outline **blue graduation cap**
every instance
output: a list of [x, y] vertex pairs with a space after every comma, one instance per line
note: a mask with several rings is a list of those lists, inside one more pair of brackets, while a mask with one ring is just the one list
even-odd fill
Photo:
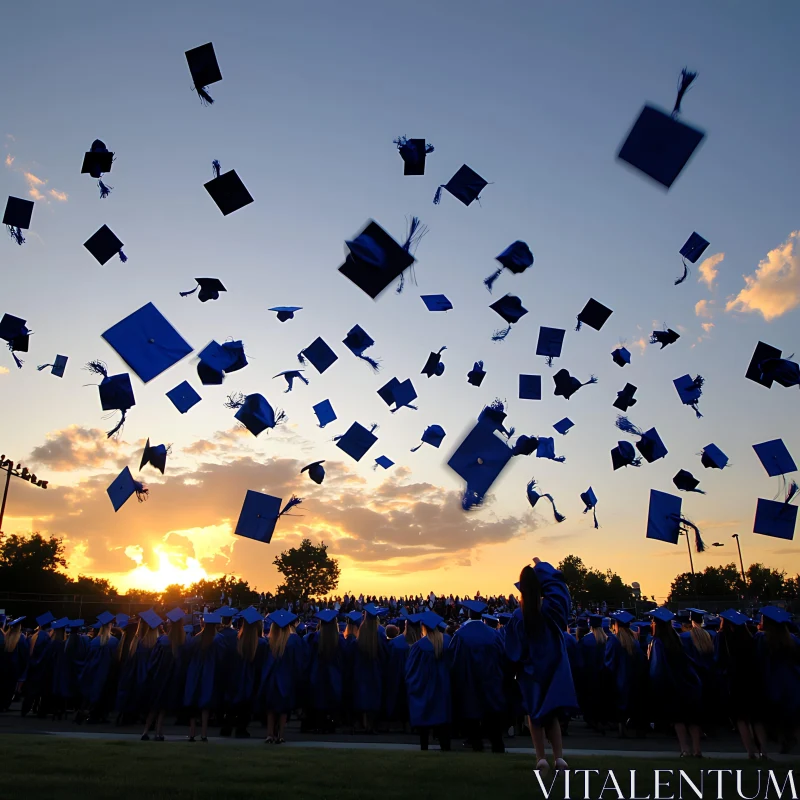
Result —
[[278, 519], [303, 501], [293, 496], [281, 510], [281, 499], [253, 490], [248, 490], [233, 534], [265, 543], [270, 543]]
[[599, 332], [613, 312], [612, 310], [591, 297], [587, 302], [582, 310], [577, 316], [577, 324], [575, 330], [577, 331], [581, 330], [583, 323]]
[[610, 617], [615, 620], [619, 623], [625, 626], [629, 626], [631, 622], [635, 621], [635, 616], [624, 610], [622, 610], [611, 613]]
[[536, 355], [545, 356], [547, 359], [547, 365], [552, 366], [553, 359], [561, 355], [566, 330], [540, 326], [539, 334], [536, 351]]
[[539, 439], [534, 436], [530, 436], [523, 434], [515, 440], [512, 450], [513, 456], [520, 456], [518, 455], [528, 456], [535, 452], [537, 452], [539, 444]]
[[214, 102], [207, 92], [208, 85], [221, 81], [222, 76], [214, 50], [213, 44], [210, 42], [184, 52], [195, 89], [203, 105], [210, 105]]
[[209, 612], [204, 614], [202, 618], [204, 623], [207, 625], [217, 625], [221, 624], [222, 620], [221, 616], [215, 612]]
[[166, 617], [170, 622], [175, 623], [182, 622], [186, 615], [184, 611], [181, 608], [177, 607], [167, 612]]
[[354, 325], [348, 332], [343, 344], [357, 357], [363, 360], [371, 366], [374, 372], [378, 372], [380, 368], [379, 361], [364, 354], [366, 350], [372, 347], [375, 343], [374, 341], [360, 325]]
[[192, 352], [192, 348], [180, 335], [152, 303], [148, 303], [103, 333], [102, 336], [141, 380], [146, 383], [156, 377]]
[[445, 364], [442, 362], [441, 357], [443, 350], [447, 349], [445, 345], [439, 349], [439, 352], [430, 352], [425, 364], [420, 374], [424, 374], [429, 378], [436, 376], [441, 376], [445, 370]]
[[539, 492], [536, 487], [537, 483], [535, 479], [531, 479], [527, 485], [526, 492], [528, 501], [533, 509], [542, 497], [546, 498], [550, 503], [552, 507], [555, 521], [558, 523], [565, 521], [566, 517], [557, 510], [554, 499], [551, 494]]
[[698, 489], [699, 484], [699, 480], [694, 477], [689, 471], [681, 469], [673, 478], [673, 483], [680, 491], [693, 492], [704, 494], [706, 493], [702, 490]]
[[357, 611], [351, 611], [345, 615], [349, 622], [354, 623], [360, 623], [363, 618], [362, 613]]
[[186, 297], [195, 294], [199, 289], [198, 298], [203, 303], [213, 300], [219, 299], [220, 293], [228, 291], [222, 282], [217, 278], [195, 278], [196, 284], [193, 290], [178, 293], [182, 297]]
[[694, 265], [709, 245], [709, 242], [702, 237], [697, 232], [693, 232], [680, 250], [680, 254], [682, 258], [684, 270], [682, 276], [675, 280], [675, 285], [682, 283], [688, 276], [688, 269], [687, 260]]
[[631, 353], [624, 347], [620, 347], [611, 352], [611, 356], [614, 363], [621, 367], [623, 367], [631, 362]]
[[507, 328], [495, 331], [492, 336], [492, 341], [502, 341], [507, 337], [511, 330], [512, 325], [518, 322], [529, 311], [522, 306], [522, 302], [520, 298], [511, 294], [507, 294], [489, 306], [493, 310], [505, 320], [507, 324]]
[[541, 375], [519, 374], [519, 398], [527, 400], [542, 400]]
[[649, 616], [663, 622], [670, 622], [676, 617], [667, 607], [660, 607], [647, 612], [647, 616]]
[[754, 352], [745, 375], [746, 378], [759, 384], [767, 388], [771, 388], [774, 379], [771, 374], [765, 372], [763, 366], [765, 362], [769, 362], [781, 359], [782, 351], [763, 342], [759, 341]]
[[372, 603], [364, 605], [363, 611], [370, 616], [377, 617], [381, 615], [385, 611], [378, 606]]
[[368, 430], [357, 422], [354, 422], [345, 434], [336, 438], [336, 445], [342, 450], [358, 462], [374, 444], [378, 440], [373, 431], [378, 426], [372, 426], [372, 430]]
[[728, 457], [723, 453], [719, 447], [712, 443], [704, 447], [701, 453], [701, 463], [706, 468], [710, 468], [723, 469], [728, 463]]
[[231, 409], [238, 409], [234, 417], [255, 436], [268, 429], [272, 429], [277, 425], [285, 421], [286, 417], [285, 412], [280, 409], [274, 410], [267, 400], [260, 394], [256, 393], [245, 396], [241, 393], [234, 395], [229, 395], [224, 407]]
[[125, 373], [109, 376], [106, 364], [98, 359], [87, 363], [85, 369], [91, 373], [101, 375], [103, 379], [98, 387], [102, 410], [121, 410], [121, 417], [116, 426], [106, 433], [108, 438], [113, 437], [121, 431], [126, 420], [128, 410], [136, 404], [129, 375]]
[[85, 619], [75, 619], [68, 621], [68, 627], [73, 631], [77, 630], [83, 627], [85, 623]]
[[278, 321], [283, 322], [293, 319], [295, 313], [302, 309], [302, 307], [284, 306], [279, 306], [277, 307], [273, 307], [267, 310], [276, 313]]
[[502, 274], [502, 269], [507, 269], [513, 274], [521, 274], [534, 263], [534, 257], [528, 245], [524, 241], [518, 240], [507, 247], [496, 259], [502, 265], [495, 272], [483, 281], [490, 293], [496, 279]]
[[684, 68], [681, 73], [676, 102], [671, 114], [649, 104], [645, 105], [616, 156], [668, 189], [683, 169], [704, 137], [703, 132], [678, 120], [682, 98], [698, 74]]
[[242, 611], [240, 615], [246, 623], [251, 625], [264, 621], [259, 611], [252, 606], [250, 606]]
[[122, 250], [124, 244], [105, 223], [101, 228], [96, 231], [83, 245], [101, 265], [105, 265], [113, 256], [117, 255], [122, 263], [126, 263], [128, 259]]
[[749, 618], [744, 614], [734, 609], [728, 609], [719, 613], [719, 617], [737, 626], [745, 625]]
[[439, 186], [436, 191], [433, 202], [438, 205], [441, 199], [442, 189], [445, 189], [466, 206], [468, 206], [477, 198], [488, 183], [465, 163], [447, 183]]
[[667, 346], [676, 342], [680, 338], [680, 334], [670, 328], [666, 328], [666, 330], [654, 330], [651, 334], [649, 341], [652, 344], [657, 343], [661, 345], [660, 349], [662, 350]]
[[593, 516], [594, 528], [598, 530], [599, 526], [596, 515], [597, 498], [591, 486], [587, 491], [580, 494], [580, 498], [585, 506], [583, 513], [585, 514], [592, 510]]
[[683, 404], [689, 406], [694, 409], [697, 418], [701, 418], [702, 414], [699, 412], [698, 405], [701, 395], [704, 382], [703, 376], [698, 375], [693, 379], [687, 374], [673, 380], [673, 383]]
[[312, 408], [318, 420], [319, 427], [324, 428], [324, 427], [337, 419], [337, 418], [329, 398], [314, 405]]
[[419, 616], [419, 622], [430, 630], [434, 630], [444, 623], [444, 619], [433, 611], [428, 610], [423, 612]]
[[679, 496], [675, 496], [651, 488], [648, 514], [646, 538], [655, 539], [677, 545], [679, 538], [682, 500]]
[[235, 617], [239, 613], [237, 609], [234, 608], [229, 605], [225, 605], [215, 610], [223, 619], [229, 619]]
[[118, 613], [113, 619], [115, 620], [116, 624], [119, 628], [125, 628], [128, 624], [130, 620], [130, 616], [126, 614], [122, 613]]
[[234, 169], [221, 174], [221, 168], [218, 161], [213, 162], [215, 177], [210, 181], [205, 183], [204, 187], [224, 216], [228, 215], [254, 202], [253, 198]]
[[144, 449], [139, 469], [141, 471], [149, 463], [163, 475], [165, 470], [166, 462], [167, 457], [171, 448], [163, 444], [151, 446], [148, 438]]
[[328, 623], [335, 622], [338, 617], [338, 612], [333, 609], [323, 609], [315, 614], [315, 617], [324, 623]]
[[562, 463], [567, 459], [563, 456], [556, 456], [555, 451], [555, 440], [551, 437], [538, 437], [538, 440], [536, 450], [536, 457], [552, 460]]
[[480, 387], [486, 375], [484, 368], [484, 363], [482, 360], [474, 362], [473, 369], [467, 373], [468, 384]]
[[48, 611], [36, 617], [36, 622], [39, 628], [43, 628], [46, 626], [51, 624], [55, 619], [54, 615], [49, 611]]
[[787, 540], [793, 540], [797, 517], [797, 507], [790, 504], [790, 500], [780, 501], [759, 498], [754, 521], [753, 532], [759, 534]]
[[184, 381], [166, 393], [166, 395], [180, 413], [185, 414], [203, 398], [195, 391], [188, 381]]
[[420, 295], [421, 298], [428, 310], [432, 312], [447, 311], [451, 310], [454, 307], [446, 296], [442, 294], [435, 294], [433, 295]]
[[611, 450], [612, 466], [614, 471], [622, 467], [632, 466], [637, 467], [641, 467], [641, 458], [637, 457], [635, 448], [631, 443], [622, 440], [617, 442], [617, 446]]
[[161, 618], [153, 609], [140, 612], [139, 616], [151, 629], [155, 629], [162, 625], [164, 621]]
[[115, 616], [108, 611], [105, 611], [97, 616], [97, 621], [102, 626], [109, 624], [115, 620]]
[[759, 609], [757, 613], [777, 623], [786, 623], [791, 621], [791, 616], [785, 609], [775, 606], [769, 605]]
[[301, 469], [301, 474], [307, 471], [311, 480], [319, 485], [323, 482], [325, 475], [325, 471], [323, 466], [324, 460], [311, 463]]
[[35, 202], [9, 195], [3, 219], [3, 224], [7, 226], [10, 236], [16, 241], [18, 245], [23, 245], [26, 241], [21, 231], [29, 228]]
[[627, 417], [621, 415], [617, 417], [616, 426], [617, 428], [627, 433], [640, 437], [639, 441], [636, 445], [636, 448], [649, 464], [657, 460], [666, 456], [668, 451], [655, 428], [652, 428], [644, 432], [630, 421]]
[[309, 381], [302, 375], [303, 370], [286, 370], [288, 371], [283, 371], [274, 376], [273, 379], [280, 377], [284, 378], [287, 384], [287, 389], [283, 390], [285, 394], [293, 390], [294, 379], [299, 379], [304, 385], [309, 385]]
[[410, 452], [415, 452], [421, 448], [423, 442], [429, 444], [438, 449], [442, 441], [446, 434], [444, 430], [441, 426], [434, 424], [426, 428], [422, 435], [420, 444], [413, 448], [412, 448]]
[[27, 328], [25, 320], [6, 313], [0, 321], [0, 338], [6, 341], [15, 363], [18, 368], [22, 368], [23, 362], [16, 356], [15, 352], [27, 352], [29, 347], [29, 338], [31, 331]]
[[133, 477], [127, 465], [106, 490], [116, 513], [122, 507], [129, 498], [135, 494], [139, 502], [143, 502], [147, 497], [149, 491], [142, 483], [137, 481]]
[[274, 624], [281, 628], [284, 628], [294, 623], [298, 618], [297, 614], [281, 609], [273, 612], [269, 615], [271, 624]]
[[57, 355], [53, 363], [36, 366], [38, 371], [42, 371], [50, 366], [51, 369], [51, 374], [62, 379], [68, 362], [68, 357], [63, 355]]
[[775, 477], [796, 471], [797, 467], [788, 450], [781, 439], [777, 439], [764, 442], [759, 444], [753, 445], [753, 449], [770, 477]]
[[480, 614], [487, 610], [488, 604], [481, 600], [462, 600], [459, 605], [473, 612]]
[[395, 464], [394, 462], [384, 455], [375, 458], [375, 469], [378, 465], [384, 469], [388, 469]]
[[415, 176], [424, 175], [425, 163], [426, 155], [434, 152], [434, 146], [430, 143], [426, 143], [425, 139], [413, 138], [410, 139], [405, 136], [401, 136], [392, 141], [397, 147], [402, 159], [404, 163], [404, 175], [410, 175]]
[[553, 427], [558, 433], [562, 435], [566, 435], [570, 429], [575, 425], [569, 418], [565, 417], [553, 425]]
[[587, 382], [582, 382], [577, 378], [571, 375], [568, 370], [563, 368], [553, 375], [554, 385], [554, 396], [563, 396], [567, 401], [583, 386], [597, 383], [597, 379], [593, 374]]
[[310, 345], [301, 351], [297, 357], [300, 364], [305, 365], [307, 359], [311, 363], [320, 374], [324, 373], [338, 358], [334, 351], [329, 347], [320, 336]]
[[466, 485], [462, 500], [462, 506], [466, 511], [475, 505], [479, 505], [512, 456], [512, 450], [502, 439], [495, 435], [495, 428], [489, 424], [478, 422], [464, 439], [448, 461], [448, 466], [465, 481]]
[[410, 379], [400, 382], [395, 376], [382, 387], [376, 391], [386, 404], [390, 406], [394, 404], [395, 408], [389, 410], [393, 413], [403, 407], [407, 407], [416, 410], [416, 406], [412, 405], [413, 400], [417, 399], [417, 393]]

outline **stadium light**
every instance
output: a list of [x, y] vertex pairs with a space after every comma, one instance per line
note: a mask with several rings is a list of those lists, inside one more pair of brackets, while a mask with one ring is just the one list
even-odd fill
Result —
[[7, 459], [5, 454], [0, 454], [0, 470], [4, 470], [7, 474], [2, 502], [0, 506], [0, 535], [2, 535], [2, 526], [10, 482], [12, 476], [20, 478], [20, 479], [40, 488], [48, 489], [48, 481], [39, 478], [20, 463], [14, 464], [13, 459]]

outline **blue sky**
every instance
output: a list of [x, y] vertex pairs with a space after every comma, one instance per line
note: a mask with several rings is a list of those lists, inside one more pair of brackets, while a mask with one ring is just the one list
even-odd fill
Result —
[[[0, 374], [1, 449], [51, 477], [51, 495], [15, 487], [5, 531], [40, 529], [63, 535], [86, 572], [120, 575], [137, 565], [159, 569], [156, 548], [184, 526], [163, 511], [195, 517], [170, 555], [179, 566], [194, 557], [208, 573], [233, 568], [266, 589], [275, 578], [269, 564], [278, 548], [306, 533], [332, 541], [352, 588], [506, 590], [531, 555], [557, 560], [572, 551], [663, 596], [673, 575], [687, 567], [685, 550], [644, 540], [649, 489], [675, 490], [670, 479], [681, 468], [693, 471], [709, 494], [684, 496], [684, 510], [720, 548], [696, 559], [699, 566], [733, 560], [731, 533], [740, 531], [746, 559], [798, 571], [800, 547], [751, 534], [756, 499], [776, 492], [750, 445], [779, 436], [800, 457], [795, 390], [765, 390], [742, 377], [759, 338], [790, 354], [797, 349], [800, 260], [790, 235], [800, 228], [796, 201], [798, 108], [792, 97], [799, 64], [793, 37], [800, 13], [790, 3], [765, 10], [747, 3], [567, 7], [523, 2], [422, 4], [328, 3], [240, 3], [231, 11], [202, 1], [191, 8], [112, 8], [98, 3], [13, 10], [0, 50], [5, 75], [15, 75], [4, 104], [2, 193], [39, 196], [26, 246], [3, 244], [3, 311], [24, 317], [35, 334], [25, 368]], [[133, 377], [137, 402], [118, 446], [75, 431], [108, 428], [83, 363], [100, 356], [118, 373], [124, 365], [99, 336], [105, 329], [151, 300], [197, 350], [213, 339], [242, 338], [251, 362], [182, 418], [163, 394], [185, 378], [198, 385], [191, 356], [146, 386]], [[547, 436], [554, 421], [568, 414], [577, 426], [557, 444], [566, 464], [514, 459], [483, 511], [466, 518], [457, 506], [458, 480], [444, 463], [481, 407], [495, 397], [506, 399], [516, 431]], [[707, 131], [707, 138], [669, 194], [615, 161], [616, 150], [645, 101], [671, 108], [679, 71], [685, 64], [700, 74], [683, 103], [683, 119]], [[417, 250], [417, 286], [371, 300], [338, 273], [344, 243], [371, 217], [401, 241], [412, 213], [430, 227]], [[228, 531], [247, 488], [310, 494], [305, 518], [285, 522], [270, 547], [231, 541]], [[608, 453], [618, 439], [612, 402], [627, 380], [640, 387], [630, 418], [644, 427], [656, 426], [670, 451], [666, 460], [613, 474]], [[145, 437], [174, 444], [166, 483], [154, 481], [147, 507], [129, 503], [115, 517], [102, 488], [126, 462], [138, 467], [138, 451]], [[231, 390], [262, 393], [290, 416], [284, 432], [254, 439], [220, 434], [233, 428], [223, 397]], [[552, 371], [534, 354], [539, 325], [568, 328], [560, 366], [600, 381], [567, 400], [552, 396]], [[271, 375], [295, 365], [295, 354], [321, 334], [341, 357], [332, 369], [286, 395]], [[241, 176], [256, 202], [226, 219], [203, 190], [215, 158]], [[183, 51], [212, 40], [225, 79], [209, 89], [216, 102], [206, 109], [192, 91]], [[344, 460], [329, 439], [354, 421], [380, 423], [379, 442], [362, 465]], [[492, 183], [469, 209], [447, 194], [433, 207], [433, 192], [465, 162]], [[522, 276], [502, 275], [490, 296], [483, 285], [497, 254], [517, 238], [530, 244], [536, 264]], [[107, 201], [80, 168], [82, 154], [98, 136], [116, 153]], [[393, 375], [412, 378], [420, 396], [419, 410], [390, 415], [374, 391]], [[405, 177], [392, 139], [401, 134], [425, 138], [436, 146], [422, 178]], [[489, 341], [500, 320], [487, 306], [507, 291], [519, 295], [530, 312], [503, 344]], [[104, 222], [124, 241], [129, 261], [98, 266], [81, 245]], [[679, 248], [694, 229], [709, 240], [717, 274], [696, 268], [681, 287]], [[372, 336], [384, 369], [377, 377], [340, 344], [356, 322]], [[559, 527], [529, 509], [524, 486], [534, 475], [569, 519]], [[679, 402], [671, 381], [686, 372], [706, 377], [700, 421]], [[365, 510], [424, 528], [422, 549], [409, 549], [396, 525], [371, 536]], [[591, 295], [615, 310], [602, 331], [573, 331], [575, 316]], [[221, 277], [229, 291], [215, 304], [177, 296], [203, 274]], [[320, 489], [294, 475], [292, 463], [327, 458], [329, 477]], [[697, 452], [712, 441], [730, 455], [732, 467], [720, 473], [702, 469]], [[171, 495], [182, 486], [200, 486], [213, 500], [198, 516]], [[516, 400], [519, 372], [543, 375], [545, 400]], [[683, 335], [667, 350], [636, 344], [664, 322]], [[213, 476], [222, 464], [235, 476], [247, 458], [264, 467], [223, 490]], [[320, 432], [310, 407], [329, 396], [341, 422]], [[418, 374], [428, 353], [445, 345], [446, 373], [430, 380]], [[418, 294], [445, 292], [456, 307], [446, 315], [426, 313]], [[448, 432], [440, 450], [409, 451], [433, 422]], [[579, 494], [592, 484], [598, 497], [599, 532], [583, 514]], [[34, 370], [58, 352], [71, 358], [63, 381]], [[279, 303], [304, 306], [296, 319], [281, 326], [266, 309]], [[371, 458], [384, 452], [400, 465], [395, 475], [371, 472]], [[485, 360], [488, 377], [479, 390], [464, 378], [476, 358]], [[634, 362], [620, 371], [608, 354], [624, 339]], [[229, 558], [200, 559], [203, 535]], [[417, 503], [426, 491], [431, 504], [447, 505], [447, 521]], [[81, 452], [79, 471], [52, 452]], [[334, 496], [341, 514], [332, 521], [324, 510]], [[747, 274], [756, 284], [737, 305]], [[375, 499], [393, 495], [391, 514]], [[141, 547], [137, 562], [124, 552]]]

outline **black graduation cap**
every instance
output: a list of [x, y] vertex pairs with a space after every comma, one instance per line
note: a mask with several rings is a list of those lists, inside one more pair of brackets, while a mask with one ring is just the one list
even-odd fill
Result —
[[786, 388], [791, 388], [800, 385], [800, 365], [790, 359], [776, 358], [763, 360], [759, 366], [762, 377], [770, 379], [782, 386]]
[[125, 423], [128, 410], [136, 404], [129, 374], [125, 373], [109, 376], [106, 364], [98, 360], [88, 362], [85, 368], [92, 373], [100, 375], [104, 378], [99, 385], [99, 395], [102, 409], [106, 411], [117, 410], [121, 411], [121, 417], [119, 422], [111, 431], [107, 432], [107, 437], [113, 437], [121, 431]]
[[696, 77], [695, 73], [684, 68], [681, 73], [677, 99], [671, 115], [651, 105], [645, 105], [618, 153], [618, 157], [669, 189], [684, 167], [706, 134], [677, 120], [683, 96]]
[[688, 269], [687, 260], [694, 265], [709, 245], [709, 242], [694, 231], [679, 252], [682, 257], [684, 270], [682, 276], [675, 280], [675, 285], [682, 283], [688, 276]]
[[513, 456], [529, 456], [535, 452], [538, 454], [539, 439], [536, 436], [520, 435], [515, 442], [512, 449]]
[[227, 292], [226, 288], [220, 280], [216, 278], [195, 278], [197, 284], [193, 290], [178, 293], [183, 297], [190, 296], [199, 290], [198, 299], [202, 302], [206, 302], [209, 300], [218, 300], [220, 292]]
[[613, 312], [612, 310], [590, 297], [582, 311], [577, 315], [577, 324], [575, 330], [579, 331], [584, 323], [590, 327], [598, 331], [600, 330]]
[[706, 468], [710, 468], [723, 469], [728, 463], [729, 459], [719, 447], [712, 443], [704, 447], [701, 453], [701, 463]]
[[555, 396], [562, 396], [567, 400], [584, 385], [597, 383], [597, 379], [593, 374], [587, 382], [582, 383], [565, 369], [560, 369], [553, 377], [555, 386], [554, 393]]
[[484, 368], [484, 361], [474, 361], [473, 369], [467, 373], [468, 384], [480, 387], [486, 375]]
[[444, 346], [437, 352], [431, 352], [428, 357], [424, 366], [420, 374], [424, 374], [429, 378], [436, 376], [441, 376], [445, 370], [445, 366], [441, 359], [441, 353], [447, 348]]
[[354, 355], [369, 364], [376, 373], [380, 370], [380, 365], [379, 361], [369, 356], [365, 355], [365, 351], [373, 346], [375, 342], [360, 325], [355, 325], [348, 333], [343, 343]]
[[763, 342], [759, 341], [756, 347], [745, 375], [746, 378], [759, 384], [767, 388], [771, 388], [774, 379], [771, 375], [764, 373], [761, 366], [764, 362], [781, 358], [782, 351]]
[[234, 169], [222, 174], [219, 162], [213, 162], [215, 177], [203, 185], [221, 212], [226, 216], [253, 202], [252, 197]]
[[114, 153], [108, 150], [106, 146], [102, 140], [96, 139], [92, 144], [90, 151], [85, 153], [81, 171], [82, 174], [88, 173], [93, 178], [98, 179], [98, 185], [100, 189], [100, 195], [101, 199], [106, 198], [111, 192], [113, 187], [109, 187], [99, 180], [103, 174], [111, 171], [114, 158]]
[[151, 446], [149, 437], [148, 438], [142, 456], [139, 469], [141, 471], [149, 463], [163, 475], [165, 471], [166, 461], [170, 451], [170, 447], [164, 444]]
[[519, 374], [519, 398], [529, 400], [542, 400], [541, 375]]
[[245, 396], [243, 393], [228, 395], [225, 407], [236, 411], [235, 418], [256, 437], [266, 429], [271, 429], [286, 420], [286, 413], [280, 409], [274, 409], [268, 401], [260, 394], [256, 393]]
[[298, 379], [304, 384], [309, 385], [309, 381], [302, 375], [303, 370], [288, 370], [279, 373], [272, 378], [284, 377], [287, 384], [287, 388], [284, 393], [292, 392], [294, 380]]
[[51, 374], [62, 379], [68, 362], [68, 357], [63, 355], [57, 355], [52, 363], [37, 366], [37, 371], [42, 371], [50, 366], [51, 370]]
[[272, 312], [277, 312], [276, 315], [279, 322], [284, 322], [294, 318], [294, 315], [297, 311], [302, 310], [302, 307], [279, 306], [267, 309]]
[[307, 471], [311, 480], [319, 485], [323, 482], [325, 475], [325, 471], [322, 465], [326, 462], [322, 460], [308, 465], [301, 469], [301, 474]]
[[537, 502], [543, 497], [547, 499], [551, 504], [553, 511], [555, 521], [559, 523], [564, 521], [566, 517], [558, 512], [552, 495], [548, 493], [540, 493], [536, 488], [536, 479], [531, 479], [527, 485], [527, 489], [526, 492], [529, 503], [532, 508], [536, 506]]
[[435, 194], [433, 202], [438, 205], [441, 199], [442, 189], [445, 189], [468, 207], [479, 195], [482, 190], [488, 183], [465, 163], [447, 183], [439, 186]]
[[511, 326], [522, 318], [529, 311], [522, 306], [522, 302], [519, 297], [509, 294], [507, 294], [489, 306], [509, 324], [506, 329], [495, 331], [492, 337], [492, 341], [502, 341], [507, 337], [511, 330]]
[[518, 240], [507, 247], [496, 259], [502, 265], [493, 274], [485, 279], [484, 282], [490, 292], [495, 281], [501, 274], [503, 269], [507, 269], [513, 274], [521, 274], [534, 263], [534, 257], [528, 245], [524, 241]]
[[514, 429], [507, 430], [504, 426], [504, 422], [508, 415], [505, 411], [505, 405], [498, 397], [490, 404], [484, 407], [481, 411], [478, 418], [478, 422], [482, 424], [490, 427], [494, 430], [502, 432], [505, 436], [509, 438], [513, 435]]
[[623, 367], [631, 362], [631, 353], [624, 347], [620, 347], [611, 352], [613, 362], [621, 367]]
[[700, 481], [694, 477], [691, 473], [682, 469], [673, 477], [673, 483], [680, 491], [693, 492], [704, 494], [706, 493], [698, 488]]
[[33, 210], [34, 202], [9, 195], [3, 219], [3, 224], [7, 226], [10, 236], [20, 245], [24, 244], [25, 239], [21, 231], [29, 228]]
[[659, 343], [662, 349], [667, 346], [676, 342], [680, 338], [680, 334], [671, 329], [667, 328], [666, 330], [660, 331], [653, 331], [650, 338], [650, 343]]
[[203, 104], [213, 104], [213, 100], [206, 91], [206, 87], [223, 79], [214, 51], [213, 44], [210, 42], [184, 52], [190, 71], [194, 86]]
[[320, 374], [324, 373], [330, 366], [338, 360], [338, 356], [336, 354], [321, 337], [317, 337], [309, 346], [301, 351], [297, 356], [299, 363], [305, 365], [307, 359], [311, 363]]
[[374, 431], [378, 426], [373, 424], [369, 430], [355, 421], [345, 434], [340, 436], [335, 437], [336, 445], [342, 450], [358, 462], [374, 444], [377, 440]]
[[382, 387], [376, 391], [388, 406], [395, 404], [395, 408], [390, 410], [394, 413], [402, 407], [407, 407], [417, 411], [416, 406], [411, 405], [417, 394], [410, 379], [400, 382], [395, 376]]
[[698, 405], [701, 396], [704, 383], [703, 377], [698, 375], [693, 379], [687, 374], [672, 381], [683, 404], [687, 405], [693, 408], [698, 419], [703, 415], [699, 412]]
[[614, 471], [622, 467], [632, 466], [637, 467], [641, 467], [641, 458], [636, 456], [636, 451], [633, 445], [626, 441], [622, 440], [617, 442], [617, 447], [611, 450], [612, 466]]
[[580, 498], [585, 507], [583, 513], [586, 514], [591, 510], [593, 514], [593, 524], [595, 529], [599, 528], [596, 514], [597, 498], [591, 486], [590, 486], [587, 491], [580, 494]]
[[424, 175], [426, 155], [434, 152], [434, 146], [423, 139], [410, 139], [405, 136], [401, 136], [392, 141], [397, 147], [400, 155], [404, 162], [404, 175], [410, 175], [419, 176]]
[[122, 250], [123, 244], [111, 230], [107, 225], [104, 225], [84, 243], [84, 247], [90, 252], [101, 265], [105, 265], [113, 256], [118, 255], [121, 262], [125, 263], [128, 259]]
[[344, 263], [337, 270], [373, 299], [377, 298], [394, 280], [400, 278], [401, 282], [397, 292], [402, 290], [405, 270], [414, 265], [415, 259], [410, 250], [427, 233], [427, 228], [421, 224], [419, 218], [413, 217], [410, 222], [408, 235], [403, 245], [398, 244], [376, 221], [370, 220], [360, 233], [353, 239], [345, 242], [349, 252]]
[[627, 383], [623, 389], [617, 393], [617, 399], [614, 401], [613, 406], [623, 411], [627, 411], [629, 407], [636, 404], [637, 400], [633, 396], [637, 390], [637, 387], [632, 384]]
[[639, 437], [640, 441], [636, 444], [636, 448], [649, 464], [664, 457], [669, 453], [655, 428], [652, 428], [644, 432], [630, 421], [627, 417], [620, 415], [616, 421], [616, 427], [622, 431]]
[[28, 352], [30, 331], [26, 326], [26, 320], [14, 316], [9, 314], [4, 314], [0, 323], [0, 338], [6, 341], [13, 358], [18, 368], [21, 368], [23, 363], [15, 354], [15, 352]]
[[539, 334], [536, 351], [536, 355], [546, 356], [548, 366], [552, 366], [552, 362], [553, 358], [561, 356], [562, 346], [566, 330], [540, 326]]
[[759, 534], [787, 540], [793, 540], [797, 517], [797, 507], [789, 503], [796, 493], [797, 484], [793, 483], [786, 501], [778, 501], [759, 498], [752, 532]]

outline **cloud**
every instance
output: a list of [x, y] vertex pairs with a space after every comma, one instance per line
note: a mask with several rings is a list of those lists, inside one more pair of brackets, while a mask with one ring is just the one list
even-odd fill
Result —
[[714, 327], [714, 323], [710, 322], [706, 322], [701, 324], [702, 329], [707, 333], [709, 333]]
[[[48, 182], [48, 180], [40, 177], [32, 172], [21, 167], [14, 166], [15, 162], [15, 157], [8, 152], [5, 158], [6, 166], [22, 175], [28, 187], [28, 194], [34, 200], [40, 202], [49, 202], [48, 196], [59, 202], [66, 202], [68, 199], [68, 194], [53, 188], [49, 189], [46, 194], [42, 191]], [[6, 138], [14, 139], [9, 134]]]
[[770, 251], [765, 258], [761, 260], [753, 274], [744, 276], [745, 286], [738, 294], [727, 302], [726, 311], [760, 312], [766, 321], [777, 318], [800, 305], [800, 257], [795, 249], [795, 244], [800, 237], [800, 231], [793, 231], [781, 246]]
[[7, 374], [9, 374], [9, 370], [7, 367], [1, 366], [0, 367], [0, 375]]
[[68, 198], [67, 193], [58, 191], [54, 189], [50, 189], [48, 194], [55, 199], [61, 202], [66, 202]]
[[5, 159], [5, 163], [8, 167], [12, 165], [14, 161], [14, 157], [9, 154], [7, 154]]
[[713, 316], [712, 305], [708, 299], [702, 299], [695, 304], [695, 316], [711, 318]]
[[646, 352], [649, 342], [649, 338], [643, 336], [638, 339], [632, 342], [632, 345], [638, 347], [640, 351], [642, 355]]
[[113, 439], [108, 439], [103, 431], [74, 425], [49, 434], [45, 443], [33, 449], [28, 459], [36, 465], [58, 471], [70, 471], [83, 468], [94, 468], [106, 466], [114, 461], [119, 454], [121, 444]]
[[29, 187], [37, 187], [44, 186], [48, 181], [41, 179], [32, 173], [26, 171], [22, 173]]
[[719, 273], [718, 267], [724, 259], [725, 253], [717, 253], [703, 260], [700, 264], [698, 269], [699, 273], [698, 282], [703, 282], [707, 285], [709, 289], [712, 288], [714, 281]]

